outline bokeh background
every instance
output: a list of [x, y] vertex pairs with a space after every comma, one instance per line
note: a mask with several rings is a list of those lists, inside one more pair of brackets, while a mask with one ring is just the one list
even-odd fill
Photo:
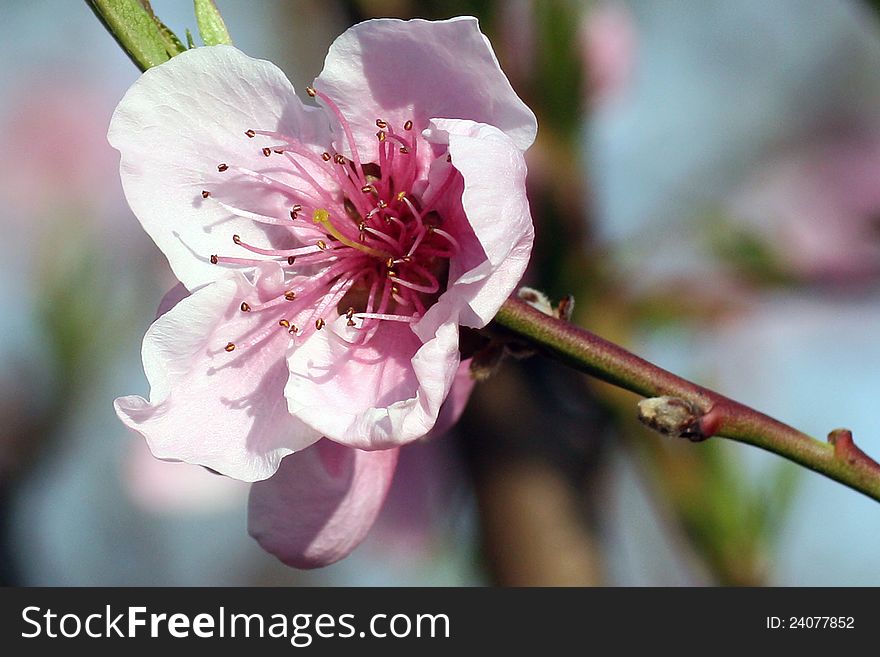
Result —
[[[111, 406], [115, 396], [148, 392], [139, 359], [141, 339], [172, 276], [163, 258], [126, 207], [118, 177], [118, 159], [105, 138], [111, 112], [138, 72], [82, 2], [6, 0], [0, 4], [0, 220], [5, 249], [0, 261], [0, 582], [7, 585], [597, 585], [880, 585], [880, 507], [866, 497], [751, 447], [717, 440], [685, 445], [650, 433], [634, 420], [634, 397], [537, 358], [508, 362], [479, 386], [462, 421], [449, 436], [406, 448], [386, 507], [367, 541], [346, 560], [317, 572], [289, 570], [261, 551], [245, 532], [247, 486], [190, 466], [159, 462], [117, 421]], [[216, 0], [236, 44], [248, 54], [277, 62], [301, 89], [319, 73], [328, 44], [351, 24], [373, 16], [444, 18], [462, 14], [477, 15], [514, 87], [539, 117], [539, 140], [529, 153], [530, 195], [538, 238], [527, 282], [555, 298], [575, 294], [575, 321], [678, 373], [749, 404], [819, 437], [846, 425], [869, 455], [880, 456], [880, 37], [876, 9], [862, 0], [611, 0], [460, 0], [434, 3], [415, 0]], [[179, 34], [196, 25], [187, 0], [152, 0], [157, 15]]]

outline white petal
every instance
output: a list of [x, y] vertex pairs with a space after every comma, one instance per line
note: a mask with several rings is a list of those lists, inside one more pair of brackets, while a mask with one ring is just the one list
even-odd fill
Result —
[[144, 370], [151, 387], [150, 402], [138, 396], [119, 398], [115, 404], [117, 413], [125, 424], [145, 437], [154, 455], [161, 459], [182, 461], [206, 466], [226, 475], [247, 481], [263, 479], [274, 473], [283, 457], [314, 442], [321, 436], [288, 413], [283, 392], [287, 377], [285, 358], [288, 337], [283, 330], [252, 347], [226, 352], [224, 346], [262, 328], [266, 323], [265, 315], [241, 312], [239, 305], [245, 299], [254, 305], [259, 299], [252, 285], [238, 272], [229, 277], [200, 288], [157, 319], [146, 334], [143, 347]]
[[398, 132], [407, 120], [414, 120], [416, 130], [426, 127], [428, 119], [435, 117], [462, 118], [492, 124], [508, 134], [519, 149], [526, 150], [535, 138], [537, 127], [535, 116], [516, 94], [502, 70], [487, 38], [480, 32], [477, 19], [470, 17], [460, 17], [442, 21], [379, 19], [366, 21], [351, 28], [335, 40], [331, 46], [322, 72], [315, 82], [315, 87], [326, 93], [339, 107], [352, 126], [361, 152], [375, 152], [375, 120], [382, 117]]
[[[287, 162], [274, 153], [270, 161], [260, 151], [268, 142], [246, 137], [246, 129], [280, 131], [307, 144], [328, 144], [328, 120], [321, 110], [302, 105], [285, 75], [270, 62], [252, 59], [229, 45], [191, 49], [148, 71], [130, 88], [114, 113], [108, 136], [110, 143], [121, 152], [121, 177], [127, 200], [144, 227], [168, 259], [176, 276], [190, 289], [225, 275], [224, 269], [210, 265], [211, 254], [246, 256], [231, 241], [233, 233], [258, 246], [267, 247], [289, 236], [286, 229], [263, 229], [251, 220], [233, 216], [212, 198], [202, 199], [202, 190], [217, 193], [226, 187], [222, 200], [238, 208], [284, 218], [289, 210], [283, 194], [268, 191], [263, 185], [247, 179], [235, 184], [234, 171], [218, 172], [218, 164], [237, 165], [258, 171]], [[296, 181], [289, 165], [273, 176], [283, 181]]]

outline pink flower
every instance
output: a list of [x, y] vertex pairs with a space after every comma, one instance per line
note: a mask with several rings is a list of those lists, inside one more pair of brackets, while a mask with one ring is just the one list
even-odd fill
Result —
[[536, 135], [535, 117], [514, 92], [474, 18], [458, 18], [442, 22], [374, 20], [352, 27], [332, 44], [323, 71], [308, 91], [319, 107], [303, 104], [280, 69], [225, 46], [193, 49], [144, 74], [125, 95], [112, 120], [108, 139], [122, 153], [121, 176], [128, 202], [186, 289], [164, 304], [168, 309], [147, 331], [142, 352], [151, 400], [131, 395], [115, 401], [120, 419], [145, 437], [156, 457], [200, 464], [232, 477], [252, 482], [249, 528], [265, 548], [292, 566], [320, 566], [345, 556], [364, 537], [381, 506], [393, 474], [399, 446], [426, 436], [435, 426], [455, 380], [464, 383], [444, 412], [450, 421], [463, 406], [470, 388], [458, 350], [458, 326], [484, 327], [517, 284], [529, 259], [533, 233], [526, 194], [524, 153]]

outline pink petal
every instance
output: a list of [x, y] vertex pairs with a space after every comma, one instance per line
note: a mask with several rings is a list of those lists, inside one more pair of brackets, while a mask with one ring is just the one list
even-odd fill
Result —
[[239, 307], [243, 300], [258, 304], [264, 288], [274, 282], [277, 264], [267, 263], [261, 267], [256, 289], [239, 272], [197, 290], [155, 321], [146, 334], [143, 347], [144, 370], [151, 387], [150, 402], [138, 396], [118, 398], [115, 404], [117, 413], [125, 424], [145, 437], [154, 455], [160, 459], [183, 461], [206, 466], [231, 477], [251, 481], [272, 476], [284, 456], [307, 446], [319, 438], [319, 434], [288, 414], [283, 394], [288, 375], [284, 358], [289, 338], [283, 329], [254, 346], [226, 352], [223, 347], [229, 342], [238, 342], [264, 327], [266, 317], [260, 313], [242, 313]]
[[[194, 48], [145, 73], [128, 91], [114, 113], [108, 136], [110, 143], [122, 153], [120, 171], [125, 195], [135, 215], [168, 259], [176, 276], [190, 289], [225, 275], [223, 269], [210, 264], [211, 254], [229, 254], [233, 247], [230, 236], [240, 234], [259, 247], [267, 247], [290, 235], [275, 228], [257, 228], [252, 220], [234, 216], [212, 198], [202, 199], [202, 190], [211, 192], [232, 184], [233, 171], [218, 172], [218, 164], [237, 165], [260, 171], [268, 165], [258, 143], [244, 135], [247, 129], [281, 131], [307, 144], [327, 144], [329, 139], [327, 118], [322, 111], [302, 105], [284, 74], [270, 62], [253, 59], [228, 46]], [[237, 207], [282, 218], [289, 210], [283, 196], [249, 180], [246, 184], [235, 185], [225, 200]], [[288, 182], [295, 176], [291, 171], [279, 171], [275, 177]]]
[[462, 252], [451, 260], [448, 289], [413, 329], [421, 336], [430, 335], [440, 323], [457, 317], [461, 324], [478, 328], [486, 325], [519, 283], [528, 264], [534, 238], [534, 233], [525, 184], [527, 169], [522, 153], [509, 137], [495, 127], [464, 120], [438, 119], [432, 121], [428, 135], [433, 142], [447, 142], [453, 165], [462, 175], [464, 182], [461, 204], [467, 225], [458, 227], [457, 233], [463, 236], [470, 232], [474, 238], [470, 241], [460, 237]]
[[314, 334], [303, 344], [290, 352], [288, 359], [290, 375], [285, 391], [290, 412], [322, 434], [338, 442], [361, 449], [386, 449], [423, 437], [433, 428], [459, 366], [458, 327], [454, 322], [447, 322], [438, 328], [436, 335], [423, 344], [406, 323], [382, 320], [376, 333], [367, 345], [360, 346], [349, 343], [360, 331], [346, 328], [344, 316]]
[[337, 103], [354, 130], [360, 152], [370, 153], [375, 150], [375, 119], [382, 118], [397, 130], [408, 120], [413, 120], [416, 131], [425, 128], [430, 117], [466, 118], [494, 125], [506, 133], [521, 151], [527, 149], [535, 138], [537, 127], [535, 116], [516, 94], [501, 69], [489, 42], [479, 29], [478, 21], [471, 17], [460, 17], [442, 21], [379, 19], [366, 21], [352, 27], [333, 42], [321, 73], [314, 85]]
[[263, 548], [291, 567], [314, 568], [330, 564], [346, 556], [364, 539], [381, 508], [392, 480], [398, 457], [398, 449], [367, 452], [343, 446], [325, 439], [303, 451], [285, 459], [276, 474], [269, 479], [252, 485], [249, 503], [249, 532]]
[[471, 358], [460, 363], [455, 375], [451, 388], [442, 406], [436, 423], [428, 437], [433, 438], [441, 436], [451, 429], [459, 420], [468, 402], [476, 382], [470, 373]]

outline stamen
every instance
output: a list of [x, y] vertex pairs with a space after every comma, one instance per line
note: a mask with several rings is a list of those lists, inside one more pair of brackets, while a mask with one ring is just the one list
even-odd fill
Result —
[[288, 221], [244, 210], [230, 205], [215, 198], [214, 201], [223, 208], [233, 215], [251, 220], [256, 222], [270, 225], [285, 226], [290, 226]]
[[362, 312], [363, 313], [356, 313], [353, 317], [360, 319], [372, 319], [403, 322], [408, 323], [412, 323], [418, 320], [420, 318], [415, 315], [411, 316], [394, 314]]
[[428, 294], [436, 293], [439, 289], [439, 284], [435, 282], [430, 285], [422, 285], [405, 280], [398, 277], [389, 275], [389, 279], [395, 283], [416, 291]]
[[461, 251], [461, 247], [459, 243], [452, 235], [445, 231], [436, 227], [431, 226], [429, 229], [432, 233], [440, 236], [446, 239], [454, 248], [455, 255]]
[[234, 243], [254, 253], [269, 256], [286, 257], [288, 264], [292, 265], [297, 256], [305, 255], [317, 252], [314, 246], [308, 246], [289, 249], [281, 249], [261, 248], [243, 241], [238, 235], [234, 235], [233, 238]]
[[251, 310], [251, 306], [246, 302], [242, 302], [240, 308], [242, 312], [250, 312]]
[[333, 237], [346, 246], [357, 250], [372, 256], [384, 260], [391, 255], [386, 252], [373, 248], [357, 242], [344, 235], [331, 221], [329, 212], [325, 209], [319, 208], [314, 211], [313, 216], [313, 222], [322, 226]]
[[366, 183], [362, 169], [362, 164], [350, 126], [348, 122], [337, 105], [325, 94], [311, 87], [310, 94], [324, 102], [328, 107], [337, 117], [344, 132], [351, 151], [351, 158], [354, 165], [354, 170], [357, 177], [361, 184]]

